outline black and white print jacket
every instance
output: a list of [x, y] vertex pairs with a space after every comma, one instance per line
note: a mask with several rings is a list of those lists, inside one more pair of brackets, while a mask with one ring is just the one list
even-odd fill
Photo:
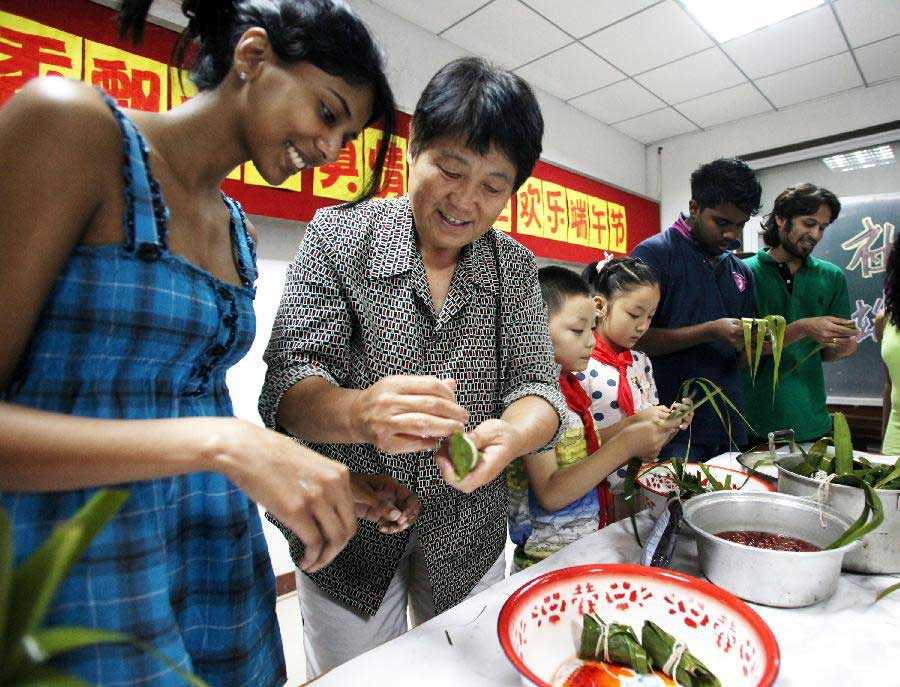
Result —
[[[514, 240], [493, 229], [464, 249], [440, 313], [434, 311], [423, 261], [417, 245], [410, 200], [406, 197], [369, 201], [351, 209], [329, 208], [317, 212], [291, 265], [265, 358], [268, 369], [259, 407], [265, 425], [276, 429], [276, 410], [286, 390], [313, 374], [345, 388], [364, 389], [388, 375], [433, 375], [457, 380], [457, 401], [470, 412], [469, 431], [486, 419], [498, 417], [514, 400], [533, 395], [547, 399], [563, 419], [566, 413], [532, 254]], [[503, 475], [468, 496], [444, 484], [431, 452], [390, 456], [369, 445], [308, 444], [313, 449], [361, 473], [389, 474], [421, 497], [422, 507], [417, 526], [428, 567], [436, 609], [441, 612], [461, 601], [502, 553], [506, 539], [506, 487]], [[410, 535], [381, 535], [371, 523], [361, 521], [357, 534], [331, 565], [311, 576], [321, 588], [345, 604], [371, 615], [377, 612]], [[300, 560], [302, 544], [286, 531], [294, 561]]]

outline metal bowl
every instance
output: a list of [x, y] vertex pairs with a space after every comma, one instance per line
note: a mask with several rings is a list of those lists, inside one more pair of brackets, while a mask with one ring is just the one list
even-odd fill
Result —
[[792, 552], [767, 550], [736, 543], [719, 538], [716, 534], [725, 531], [765, 531], [799, 538], [824, 549], [852, 524], [853, 519], [830, 508], [820, 506], [804, 498], [769, 492], [713, 492], [693, 497], [684, 503], [684, 520], [695, 533], [702, 571], [707, 578], [715, 584], [748, 601], [776, 607], [798, 607], [811, 605], [828, 598], [836, 591], [844, 554], [859, 546], [858, 540], [838, 549], [815, 552]]
[[[884, 511], [884, 522], [875, 530], [862, 538], [862, 546], [848, 555], [844, 562], [844, 569], [852, 571], [879, 574], [889, 574], [900, 573], [900, 490], [876, 489], [876, 493], [881, 500]], [[858, 517], [863, 509], [864, 494], [861, 488], [831, 483], [826, 491], [820, 488], [823, 481], [798, 475], [790, 470], [800, 459], [779, 460], [778, 492], [814, 499], [822, 499], [826, 505], [847, 516]]]

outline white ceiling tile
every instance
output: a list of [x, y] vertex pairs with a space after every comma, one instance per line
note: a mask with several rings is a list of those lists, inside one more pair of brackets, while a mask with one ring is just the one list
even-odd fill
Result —
[[849, 51], [829, 58], [757, 80], [756, 83], [766, 96], [779, 108], [863, 85], [862, 80]]
[[740, 85], [685, 102], [678, 104], [677, 109], [692, 121], [704, 128], [711, 127], [726, 122], [772, 110], [771, 106], [752, 84], [745, 83]]
[[565, 100], [605, 86], [625, 78], [624, 74], [613, 67], [579, 43], [574, 43], [516, 70], [516, 72], [532, 84], [541, 88]]
[[630, 75], [640, 73], [712, 46], [710, 39], [673, 0], [668, 0], [583, 39], [584, 44]]
[[833, 4], [850, 43], [854, 47], [870, 43], [892, 35], [900, 34], [900, 3], [896, 0], [837, 0]]
[[508, 68], [515, 68], [553, 51], [572, 41], [566, 34], [517, 0], [496, 0], [443, 33], [442, 37], [472, 52]]
[[486, 4], [487, 0], [443, 0], [443, 2], [423, 2], [419, 0], [373, 0], [378, 4], [399, 16], [434, 33], [439, 33], [464, 17]]
[[872, 83], [895, 77], [900, 76], [900, 36], [896, 36], [857, 49], [854, 51], [867, 82]]
[[635, 79], [668, 103], [677, 103], [745, 82], [745, 78], [729, 59], [719, 48], [712, 48], [634, 77]]
[[657, 0], [522, 0], [527, 4], [570, 34], [579, 38], [605, 27], [655, 4]]
[[570, 100], [570, 104], [605, 123], [613, 123], [665, 107], [665, 103], [638, 84], [630, 80], [626, 80], [601, 89], [592, 93]]
[[845, 51], [847, 47], [830, 7], [825, 5], [724, 43], [723, 47], [751, 79], [769, 75]]
[[615, 125], [614, 127], [629, 136], [646, 144], [688, 132], [697, 130], [697, 127], [677, 112], [671, 108], [666, 108]]

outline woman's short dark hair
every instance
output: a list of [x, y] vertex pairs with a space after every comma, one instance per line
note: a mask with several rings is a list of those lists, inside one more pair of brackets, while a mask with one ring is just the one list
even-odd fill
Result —
[[567, 299], [576, 296], [584, 296], [590, 298], [591, 294], [589, 285], [576, 273], [566, 268], [555, 266], [548, 266], [538, 269], [538, 277], [542, 298], [549, 315], [555, 314], [563, 305]]
[[[381, 120], [385, 134], [380, 143], [371, 180], [356, 203], [370, 197], [384, 184], [383, 171], [390, 137], [396, 130], [394, 98], [385, 74], [383, 57], [366, 26], [342, 0], [182, 0], [182, 10], [189, 21], [174, 49], [172, 63], [181, 70], [190, 47], [197, 46], [190, 63], [191, 80], [202, 90], [216, 88], [231, 70], [235, 46], [243, 33], [253, 27], [264, 28], [276, 57], [284, 64], [307, 62], [355, 86], [369, 86], [374, 90], [373, 111], [368, 124]], [[151, 0], [124, 0], [120, 13], [120, 32], [123, 38], [131, 33], [136, 43], [140, 40]]]
[[827, 205], [831, 212], [831, 223], [838, 218], [842, 206], [836, 195], [827, 189], [808, 183], [798, 185], [790, 187], [781, 192], [775, 199], [772, 212], [768, 214], [762, 225], [764, 230], [764, 241], [767, 246], [777, 247], [781, 244], [776, 217], [780, 217], [786, 221], [788, 228], [795, 217], [815, 214], [821, 205]]
[[729, 203], [751, 216], [759, 210], [762, 189], [753, 170], [742, 160], [731, 158], [720, 158], [700, 166], [691, 175], [691, 196], [698, 204], [701, 211], [706, 208], [715, 208], [725, 203]]
[[612, 300], [619, 291], [630, 291], [642, 286], [659, 286], [658, 276], [653, 268], [645, 263], [640, 258], [624, 257], [589, 263], [582, 272], [582, 279], [590, 284], [595, 294], [604, 296], [607, 300]]
[[419, 98], [411, 123], [410, 153], [413, 158], [439, 138], [453, 137], [464, 141], [466, 146], [481, 155], [487, 154], [492, 145], [507, 156], [516, 168], [515, 191], [529, 177], [542, 151], [543, 120], [539, 106], [530, 86], [519, 75], [492, 66], [480, 58], [468, 57], [458, 59], [446, 65], [433, 76]]

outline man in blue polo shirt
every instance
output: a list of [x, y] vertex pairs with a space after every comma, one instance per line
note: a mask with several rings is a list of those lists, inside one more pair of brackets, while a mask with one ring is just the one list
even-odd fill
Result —
[[[719, 159], [699, 167], [691, 176], [691, 196], [688, 215], [681, 214], [669, 229], [640, 243], [631, 253], [654, 268], [659, 276], [661, 299], [650, 328], [636, 346], [651, 356], [660, 402], [667, 405], [675, 402], [681, 382], [690, 377], [707, 377], [720, 387], [743, 413], [738, 350], [744, 345], [740, 317], [754, 317], [753, 276], [749, 268], [727, 248], [740, 234], [745, 223], [760, 207], [761, 188], [752, 170], [744, 162], [733, 159]], [[708, 402], [697, 410], [690, 431], [690, 450], [688, 454], [688, 432], [682, 432], [666, 447], [666, 455], [704, 461], [729, 449], [730, 436]], [[747, 442], [746, 426], [731, 410], [731, 441], [739, 445]]]

